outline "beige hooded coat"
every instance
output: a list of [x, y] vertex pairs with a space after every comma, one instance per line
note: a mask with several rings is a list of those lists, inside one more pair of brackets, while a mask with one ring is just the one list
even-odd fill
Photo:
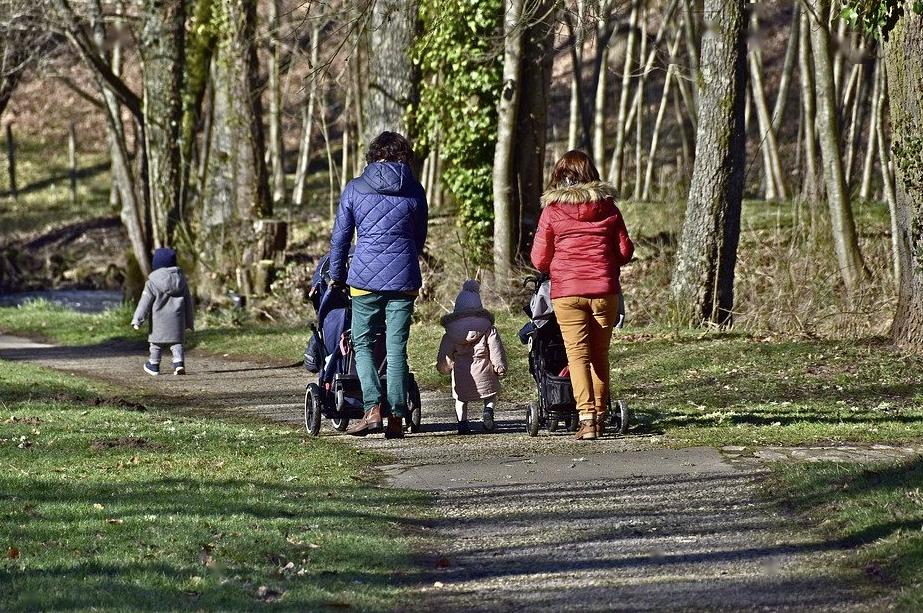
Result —
[[441, 342], [437, 359], [437, 368], [440, 373], [452, 375], [453, 396], [457, 401], [470, 402], [498, 394], [500, 387], [499, 377], [505, 374], [507, 367], [505, 348], [495, 327], [493, 317], [487, 310], [478, 310], [452, 313], [441, 318], [446, 331]]

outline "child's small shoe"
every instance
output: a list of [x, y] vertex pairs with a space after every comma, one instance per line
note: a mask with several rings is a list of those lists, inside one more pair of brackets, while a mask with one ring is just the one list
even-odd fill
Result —
[[495, 429], [494, 414], [493, 409], [485, 409], [483, 413], [482, 422], [483, 420], [483, 427], [486, 432], [493, 432]]
[[470, 423], [466, 420], [458, 422], [458, 435], [466, 435], [471, 433]]
[[184, 362], [175, 362], [171, 365], [173, 365], [173, 375], [185, 375], [186, 373], [184, 365]]
[[143, 368], [146, 373], [152, 376], [155, 376], [159, 375], [159, 364], [155, 364], [148, 361], [144, 364]]

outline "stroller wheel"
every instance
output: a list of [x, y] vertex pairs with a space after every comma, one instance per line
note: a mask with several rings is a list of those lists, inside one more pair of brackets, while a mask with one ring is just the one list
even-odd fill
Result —
[[331, 423], [336, 430], [340, 432], [345, 432], [349, 424], [349, 418], [342, 417], [338, 418], [331, 418]]
[[559, 419], [555, 416], [549, 415], [547, 419], [547, 428], [549, 432], [557, 432], [559, 425]]
[[540, 426], [540, 413], [538, 403], [530, 403], [526, 411], [526, 429], [529, 435], [533, 437], [537, 436]]
[[623, 400], [618, 400], [614, 409], [616, 410], [610, 410], [610, 422], [614, 430], [619, 434], [626, 434], [628, 430], [630, 417], [630, 412], [627, 403]]
[[421, 406], [420, 391], [415, 379], [411, 378], [408, 388], [407, 397], [407, 407], [408, 409], [407, 424], [411, 433], [416, 433], [420, 432], [421, 426], [421, 419], [422, 411]]
[[630, 412], [626, 401], [620, 399], [617, 403], [619, 410], [619, 414], [620, 422], [617, 430], [619, 434], [626, 434], [628, 430], [630, 418]]
[[321, 423], [321, 405], [320, 388], [315, 384], [311, 383], [306, 386], [304, 405], [304, 422], [307, 432], [313, 436], [317, 436], [319, 432]]

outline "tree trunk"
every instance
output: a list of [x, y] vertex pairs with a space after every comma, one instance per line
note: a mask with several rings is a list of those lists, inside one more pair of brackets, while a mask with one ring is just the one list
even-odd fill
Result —
[[[637, 81], [636, 93], [635, 138], [635, 151], [634, 162], [635, 180], [631, 198], [636, 201], [641, 198], [642, 180], [641, 162], [642, 152], [643, 128], [645, 102], [644, 93], [648, 68], [646, 64]], [[641, 42], [638, 56], [643, 60], [647, 54], [647, 27], [648, 15], [647, 6], [644, 6], [640, 16], [641, 26]], [[659, 38], [653, 43], [652, 52], [656, 53]], [[661, 31], [666, 24], [662, 22]], [[665, 15], [664, 20], [669, 19]]]
[[608, 175], [609, 182], [614, 186], [617, 192], [621, 191], [623, 176], [623, 170], [625, 139], [627, 128], [627, 118], [629, 94], [635, 49], [635, 43], [637, 34], [641, 0], [633, 0], [628, 25], [628, 30], [623, 67], [616, 126], [615, 145], [610, 169]]
[[493, 230], [494, 246], [493, 256], [494, 272], [499, 280], [509, 279], [514, 253], [513, 233], [514, 229], [514, 196], [513, 174], [515, 137], [521, 85], [520, 81], [524, 36], [523, 12], [525, 0], [504, 0], [504, 29], [503, 82], [498, 105], [498, 123], [493, 172], [494, 226]]
[[919, 351], [923, 348], [923, 95], [923, 63], [919, 62], [923, 54], [923, 17], [913, 12], [911, 0], [905, 0], [902, 4], [904, 13], [884, 43], [892, 138], [892, 152], [895, 169], [896, 212], [902, 268], [906, 273], [902, 277], [898, 295], [898, 304], [892, 328], [894, 343]]
[[594, 99], [593, 126], [593, 158], [595, 165], [599, 168], [605, 168], [605, 135], [606, 113], [609, 49], [609, 43], [614, 32], [614, 28], [611, 23], [612, 4], [610, 0], [602, 0], [596, 26], [596, 51], [595, 70], [597, 75]]
[[[693, 0], [682, 0], [683, 14], [683, 26], [690, 72], [691, 76], [692, 88], [691, 103], [693, 112], [690, 116], [697, 117], [698, 102], [699, 96], [699, 75], [700, 38], [692, 5]], [[678, 84], [682, 83], [682, 79], [677, 79]]]
[[753, 102], [757, 112], [757, 122], [759, 129], [760, 145], [764, 160], [764, 169], [766, 181], [766, 200], [776, 199], [787, 200], [787, 194], [784, 183], [784, 178], [778, 151], [778, 147], [763, 87], [761, 75], [762, 71], [757, 51], [749, 53], [750, 79], [750, 87]]
[[818, 21], [813, 19], [809, 26], [816, 78], [815, 93], [817, 104], [817, 123], [826, 192], [832, 225], [834, 246], [842, 279], [849, 293], [856, 291], [868, 274], [860, 250], [844, 174], [840, 145], [840, 133], [837, 110], [829, 35], [827, 28], [828, 3], [824, 0], [809, 0]]
[[820, 198], [820, 180], [818, 164], [817, 140], [815, 120], [816, 116], [816, 106], [814, 76], [814, 69], [811, 55], [810, 38], [810, 29], [812, 25], [809, 20], [808, 11], [804, 8], [801, 12], [801, 24], [799, 30], [799, 76], [801, 88], [801, 98], [804, 127], [804, 139], [805, 145], [804, 166], [805, 170], [802, 182], [802, 197], [810, 202], [812, 207], [816, 207]]
[[16, 172], [16, 158], [15, 143], [13, 133], [12, 124], [8, 123], [5, 128], [7, 157], [7, 168], [9, 187], [9, 195], [15, 202], [18, 198], [18, 190]]
[[582, 87], [582, 77], [584, 34], [585, 0], [576, 0], [576, 6], [577, 14], [574, 20], [568, 12], [566, 22], [569, 27], [572, 41], [571, 47], [572, 73], [570, 93], [569, 112], [568, 149], [571, 150], [577, 147], [578, 137], [584, 125], [583, 118], [584, 113]]
[[798, 55], [800, 33], [801, 13], [799, 0], [794, 0], [792, 19], [790, 24], [789, 35], [777, 95], [773, 109], [772, 118], [772, 127], [777, 134], [780, 130], [788, 100], [788, 93]]
[[310, 71], [308, 87], [308, 96], [303, 107], [302, 120], [302, 130], [292, 198], [293, 206], [300, 208], [303, 203], [304, 187], [311, 156], [312, 130], [314, 123], [316, 93], [320, 76], [318, 64], [319, 38], [320, 28], [319, 24], [315, 24], [311, 33]]
[[155, 246], [171, 244], [180, 209], [181, 181], [180, 132], [183, 104], [182, 94], [185, 65], [185, 0], [144, 0], [144, 23], [140, 45], [143, 67], [143, 108], [149, 181], [148, 185], [152, 224], [151, 231]]
[[[132, 168], [130, 155], [121, 114], [120, 99], [112, 88], [101, 77], [98, 71], [94, 71], [94, 76], [105, 104], [107, 133], [107, 137], [110, 153], [113, 182], [117, 187], [121, 204], [120, 217], [128, 235], [133, 255], [142, 273], [146, 276], [151, 272], [151, 251], [153, 240], [150, 233], [149, 214], [143, 180], [138, 180]], [[90, 22], [94, 45], [97, 50], [103, 49], [107, 38], [101, 5], [97, 0], [90, 4]], [[143, 139], [135, 138], [139, 167], [143, 167], [144, 147]], [[106, 59], [103, 54], [101, 61]]]
[[732, 324], [734, 278], [744, 180], [746, 135], [744, 123], [744, 101], [747, 75], [746, 22], [744, 15], [744, 0], [705, 0], [704, 14], [707, 21], [702, 43], [700, 103], [695, 163], [682, 236], [671, 286], [674, 301], [694, 323], [709, 321], [724, 325]]
[[887, 85], [885, 64], [879, 61], [879, 69], [876, 73], [876, 86], [878, 98], [872, 123], [875, 127], [876, 133], [877, 153], [881, 170], [884, 197], [889, 207], [891, 227], [892, 259], [895, 288], [899, 294], [905, 277], [907, 273], [905, 268], [906, 248], [901, 239], [895, 179], [891, 169], [890, 158], [884, 127], [884, 109], [887, 96]]
[[[237, 269], [242, 266], [247, 277], [246, 268], [256, 264], [252, 251], [255, 243], [254, 220], [272, 216], [272, 203], [265, 154], [255, 37], [256, 4], [243, 0], [221, 0], [220, 10], [223, 27], [212, 66], [213, 96], [212, 134], [203, 207], [203, 225], [206, 235], [200, 237], [200, 254], [212, 260], [209, 267], [218, 274], [218, 283], [227, 282], [239, 276]], [[223, 287], [210, 287], [209, 291], [219, 291]]]
[[879, 104], [882, 98], [881, 93], [881, 78], [882, 64], [880, 60], [876, 60], [873, 70], [873, 87], [871, 97], [871, 103], [869, 127], [866, 143], [866, 153], [864, 159], [859, 194], [860, 200], [869, 200], [871, 192], [871, 185], [874, 163], [878, 150], [877, 142], [879, 119]]
[[412, 127], [414, 123], [407, 115], [414, 108], [419, 97], [419, 72], [410, 56], [419, 25], [418, 0], [377, 0], [373, 3], [369, 35], [369, 47], [372, 51], [368, 56], [368, 91], [365, 97], [364, 121], [365, 133], [363, 141], [366, 145], [383, 131], [394, 131], [404, 135], [413, 142]]
[[268, 65], [269, 111], [268, 123], [269, 129], [269, 150], [271, 166], [272, 201], [274, 206], [284, 204], [285, 194], [284, 151], [282, 117], [282, 98], [280, 78], [280, 48], [279, 33], [281, 25], [280, 16], [280, 0], [271, 0], [267, 3], [270, 48]]
[[[517, 222], [513, 229], [514, 258], [525, 246], [523, 227], [536, 227], [540, 209], [540, 200], [544, 187], [544, 166], [546, 143], [548, 109], [551, 104], [550, 98], [551, 76], [553, 59], [554, 9], [555, 0], [542, 0], [532, 5], [531, 18], [525, 27], [520, 74], [520, 91], [516, 116], [513, 181], [514, 185], [513, 220]], [[589, 132], [584, 123], [583, 137], [585, 147]]]
[[660, 103], [653, 128], [642, 193], [641, 200], [647, 202], [650, 198], [650, 192], [653, 175], [653, 168], [654, 162], [657, 152], [660, 130], [668, 102], [670, 93], [670, 86], [673, 76], [675, 64], [671, 63], [668, 67], [664, 80], [664, 85]]
[[[215, 29], [210, 25], [218, 8], [214, 0], [196, 0], [191, 7], [189, 30], [186, 41], [186, 77], [184, 81], [183, 104], [183, 115], [180, 141], [181, 147], [180, 152], [182, 165], [180, 222], [183, 228], [188, 228], [195, 218], [199, 208], [192, 203], [200, 205], [207, 158], [211, 116], [209, 111], [203, 120], [203, 102], [209, 86], [209, 71], [215, 44]], [[196, 135], [201, 127], [204, 133], [200, 146]], [[197, 166], [198, 173], [192, 173]]]
[[74, 122], [70, 122], [68, 129], [68, 153], [69, 181], [71, 202], [74, 206], [77, 201], [77, 151], [76, 128]]

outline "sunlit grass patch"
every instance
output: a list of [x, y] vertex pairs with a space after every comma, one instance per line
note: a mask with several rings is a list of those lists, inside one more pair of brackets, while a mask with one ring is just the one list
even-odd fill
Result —
[[817, 526], [825, 536], [850, 549], [847, 563], [860, 569], [870, 578], [891, 590], [898, 591], [897, 601], [899, 610], [917, 611], [923, 608], [923, 460], [917, 458], [894, 464], [873, 466], [834, 464], [774, 464], [773, 477], [769, 485], [770, 494], [776, 501], [780, 496], [790, 508]]
[[250, 610], [271, 602], [300, 611], [342, 606], [379, 610], [391, 607], [398, 594], [395, 577], [411, 570], [411, 542], [401, 528], [425, 499], [418, 494], [378, 488], [362, 476], [375, 457], [280, 426], [180, 417], [153, 408], [128, 410], [110, 401], [111, 389], [21, 363], [4, 363], [0, 383], [0, 513], [6, 520], [0, 523], [0, 607], [4, 610], [49, 610], [97, 608], [171, 610], [191, 608]]

